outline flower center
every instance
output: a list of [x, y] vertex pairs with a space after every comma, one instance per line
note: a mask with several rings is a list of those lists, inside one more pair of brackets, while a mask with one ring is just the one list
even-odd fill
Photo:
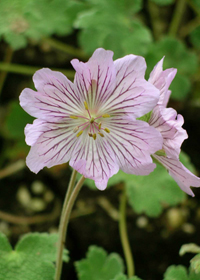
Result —
[[74, 133], [79, 132], [75, 135], [78, 137], [82, 134], [85, 129], [89, 130], [88, 131], [88, 136], [93, 138], [95, 141], [98, 133], [101, 137], [104, 137], [103, 131], [107, 132], [105, 133], [110, 133], [110, 130], [106, 127], [102, 127], [102, 122], [99, 120], [102, 118], [108, 118], [111, 116], [108, 114], [104, 114], [98, 117], [92, 116], [91, 111], [90, 113], [88, 105], [86, 101], [84, 101], [84, 105], [86, 112], [87, 110], [88, 117], [82, 116], [78, 116], [74, 115], [68, 116], [72, 119], [79, 119], [83, 121], [85, 121], [84, 122], [74, 128], [73, 131]]

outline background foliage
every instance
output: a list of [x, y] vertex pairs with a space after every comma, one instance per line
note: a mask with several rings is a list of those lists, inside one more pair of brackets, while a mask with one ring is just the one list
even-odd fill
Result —
[[[0, 230], [9, 236], [12, 244], [16, 243], [20, 235], [32, 231], [56, 230], [60, 207], [71, 172], [67, 164], [42, 171], [37, 176], [30, 173], [25, 167], [25, 158], [29, 149], [24, 142], [24, 128], [27, 123], [32, 123], [33, 119], [20, 108], [18, 101], [19, 94], [24, 87], [33, 87], [31, 77], [37, 69], [44, 67], [61, 70], [69, 79], [73, 80], [74, 72], [69, 61], [75, 57], [85, 62], [97, 47], [113, 50], [115, 59], [131, 53], [144, 56], [147, 63], [146, 79], [155, 65], [165, 55], [164, 68], [177, 68], [178, 72], [170, 88], [172, 92], [169, 104], [184, 116], [186, 128], [190, 137], [183, 146], [184, 153], [179, 157], [185, 166], [198, 175], [200, 171], [200, 152], [199, 148], [200, 122], [200, 0], [55, 0], [0, 0], [0, 155]], [[179, 265], [182, 260], [176, 259], [176, 266], [170, 266], [172, 258], [178, 254], [177, 247], [192, 237], [200, 245], [198, 232], [200, 219], [199, 190], [194, 190], [197, 198], [190, 200], [180, 189], [174, 181], [161, 166], [157, 166], [156, 170], [148, 176], [142, 177], [125, 174], [121, 171], [110, 179], [104, 195], [95, 189], [93, 181], [87, 180], [85, 184], [90, 189], [84, 188], [82, 200], [78, 201], [73, 216], [77, 217], [87, 215], [82, 225], [78, 218], [79, 226], [72, 222], [75, 231], [73, 237], [79, 234], [81, 226], [83, 233], [78, 242], [80, 252], [71, 259], [76, 261], [76, 271], [80, 280], [89, 279], [127, 280], [122, 258], [116, 254], [107, 255], [104, 249], [96, 247], [90, 247], [85, 260], [79, 260], [85, 256], [85, 251], [92, 240], [107, 247], [108, 251], [116, 251], [122, 255], [121, 247], [111, 240], [102, 241], [105, 232], [102, 227], [118, 230], [116, 224], [118, 217], [118, 195], [125, 188], [128, 200], [129, 233], [134, 245], [136, 239], [144, 236], [138, 249], [135, 245], [135, 253], [142, 259], [147, 256], [146, 270], [143, 269], [143, 264], [138, 264], [138, 274], [141, 278], [134, 277], [130, 280], [145, 279], [156, 280], [164, 277], [164, 280], [197, 280], [199, 276], [199, 253], [192, 259], [190, 269]], [[150, 235], [153, 247], [161, 250], [160, 242], [165, 242], [166, 248], [176, 248], [174, 253], [169, 251], [161, 266], [159, 252], [154, 264], [151, 260], [152, 247], [144, 245]], [[0, 251], [7, 252], [5, 258], [0, 260], [2, 268], [11, 257], [12, 247], [1, 235], [0, 244]], [[21, 276], [17, 261], [23, 261], [27, 252], [22, 256], [21, 247], [16, 247], [14, 253], [16, 268]], [[100, 274], [94, 279], [91, 272], [91, 254], [93, 261], [98, 254], [96, 266]], [[66, 275], [71, 279], [76, 279], [74, 268], [68, 269]], [[183, 256], [184, 265], [188, 266], [189, 258]], [[52, 254], [45, 257], [50, 261], [54, 261]], [[50, 262], [44, 264], [52, 270]], [[167, 242], [175, 242], [170, 247]], [[4, 275], [5, 280], [12, 277]], [[104, 274], [108, 270], [112, 275]], [[77, 246], [72, 243], [71, 249]], [[145, 253], [140, 256], [142, 249]]]

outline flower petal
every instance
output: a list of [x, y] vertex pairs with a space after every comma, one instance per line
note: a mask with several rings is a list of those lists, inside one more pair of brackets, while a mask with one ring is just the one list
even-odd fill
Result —
[[154, 170], [155, 166], [150, 155], [156, 151], [162, 148], [162, 138], [159, 132], [153, 128], [149, 126], [146, 122], [140, 121], [129, 121], [121, 119], [116, 119], [110, 124], [112, 129], [107, 137], [110, 148], [116, 156], [116, 159], [119, 166], [124, 172], [137, 175], [147, 175]]
[[[72, 60], [71, 63], [76, 71], [74, 83], [77, 89], [77, 91], [81, 97], [83, 103], [84, 101], [89, 102], [90, 97], [89, 94], [94, 94], [93, 98], [94, 104], [92, 105], [97, 107], [104, 103], [108, 98], [111, 94], [115, 86], [115, 77], [116, 79], [115, 69], [112, 57], [113, 57], [113, 51], [107, 51], [101, 48], [99, 48], [94, 52], [92, 56], [87, 63], [80, 62], [76, 59]], [[91, 91], [88, 91], [92, 85], [92, 81], [96, 82], [95, 90]]]
[[82, 134], [76, 146], [69, 164], [76, 170], [85, 177], [95, 180], [95, 183], [98, 189], [103, 190], [106, 188], [108, 180], [111, 176], [117, 173], [119, 169], [118, 165], [116, 162], [114, 154], [107, 144], [106, 140], [101, 138], [100, 136], [95, 140], [87, 135]]
[[[65, 122], [43, 122], [39, 120], [35, 120], [33, 124], [26, 127], [26, 139], [28, 144], [32, 146], [30, 151], [27, 157], [26, 163], [30, 170], [37, 173], [46, 166], [49, 167], [60, 164], [68, 162], [70, 158], [77, 141], [76, 134], [73, 133], [72, 123], [65, 120]], [[34, 136], [32, 141], [31, 138], [32, 136]], [[38, 126], [38, 131], [36, 130]], [[36, 125], [39, 124], [39, 126]]]
[[156, 65], [150, 74], [149, 81], [151, 83], [157, 88], [160, 90], [160, 96], [158, 104], [164, 106], [165, 108], [168, 102], [169, 98], [169, 97], [171, 93], [168, 89], [177, 72], [177, 69], [171, 68], [163, 71], [163, 64], [164, 56]]
[[49, 117], [65, 117], [70, 114], [79, 114], [80, 110], [80, 99], [74, 90], [74, 85], [61, 73], [44, 68], [38, 71], [34, 74], [33, 78], [37, 92], [27, 88], [23, 90], [20, 96], [20, 104], [24, 110], [34, 117], [42, 119], [49, 119]]
[[182, 116], [181, 115], [177, 115], [177, 113], [174, 109], [170, 108], [165, 108], [162, 106], [156, 106], [153, 111], [150, 118], [149, 123], [152, 126], [158, 130], [161, 134], [163, 138], [163, 148], [168, 156], [170, 157], [174, 157], [178, 158], [180, 153], [180, 148], [182, 144], [183, 141], [188, 137], [186, 132], [182, 127], [184, 121]]
[[157, 103], [159, 96], [159, 91], [150, 83], [145, 80], [144, 77], [146, 66], [145, 59], [139, 56], [129, 55], [117, 60], [114, 63], [116, 70], [116, 86], [111, 96], [108, 101], [104, 103], [103, 109], [111, 114], [115, 114], [124, 113], [132, 115], [135, 119], [144, 115], [153, 109]]
[[200, 178], [199, 178], [193, 174], [177, 159], [169, 158], [161, 156], [153, 155], [153, 157], [161, 163], [168, 171], [170, 176], [172, 176], [182, 190], [188, 194], [192, 196], [194, 196], [194, 194], [190, 188], [191, 186], [194, 187], [200, 187]]

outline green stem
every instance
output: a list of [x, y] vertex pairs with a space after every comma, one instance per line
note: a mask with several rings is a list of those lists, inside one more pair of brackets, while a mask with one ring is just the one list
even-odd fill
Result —
[[[12, 64], [8, 63], [0, 62], [0, 70], [14, 73], [26, 75], [33, 75], [36, 71], [40, 69], [42, 67], [36, 67], [23, 65], [17, 64]], [[61, 69], [55, 69], [55, 68], [51, 70], [58, 71], [59, 71], [66, 75], [69, 79], [73, 79], [74, 77], [74, 71], [67, 70]]]
[[65, 211], [70, 197], [71, 197], [72, 191], [73, 191], [76, 179], [76, 176], [78, 172], [74, 169], [73, 168], [73, 172], [72, 172], [69, 184], [67, 191], [65, 200], [63, 205], [61, 217], [63, 217]]
[[[72, 208], [80, 190], [82, 186], [85, 179], [84, 176], [82, 176], [75, 187], [69, 199], [68, 194], [69, 193], [67, 193], [64, 204], [65, 208], [63, 209], [62, 214], [60, 221], [59, 232], [58, 250], [57, 252], [56, 267], [55, 280], [59, 280], [61, 275], [62, 267], [62, 262], [63, 250], [64, 248], [68, 224]], [[66, 201], [68, 198], [68, 204]]]
[[181, 20], [185, 10], [186, 4], [186, 0], [177, 0], [177, 2], [173, 16], [169, 29], [169, 35], [175, 37], [177, 33]]
[[76, 57], [80, 58], [84, 60], [88, 59], [88, 58], [85, 53], [81, 50], [73, 47], [64, 43], [52, 38], [43, 38], [43, 42], [44, 42], [57, 49], [73, 56]]
[[119, 227], [120, 237], [124, 253], [126, 262], [128, 276], [129, 278], [133, 276], [135, 272], [133, 256], [130, 248], [130, 245], [128, 237], [126, 219], [126, 197], [125, 188], [124, 190], [120, 197], [119, 218]]

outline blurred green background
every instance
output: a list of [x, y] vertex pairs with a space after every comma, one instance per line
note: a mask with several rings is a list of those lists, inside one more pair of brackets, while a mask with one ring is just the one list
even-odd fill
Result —
[[[56, 230], [63, 197], [65, 193], [71, 170], [67, 164], [42, 171], [37, 175], [31, 173], [24, 165], [29, 149], [24, 140], [24, 128], [27, 123], [32, 123], [33, 119], [20, 108], [18, 99], [21, 91], [26, 87], [34, 88], [31, 78], [35, 71], [43, 67], [59, 70], [73, 81], [74, 71], [70, 63], [70, 59], [77, 58], [86, 62], [96, 48], [101, 47], [114, 51], [114, 60], [131, 53], [145, 57], [147, 64], [146, 79], [155, 65], [165, 55], [164, 69], [173, 67], [179, 70], [170, 88], [172, 92], [169, 106], [174, 108], [185, 117], [184, 127], [188, 132], [189, 138], [183, 145], [183, 153], [181, 159], [187, 167], [198, 175], [200, 171], [200, 150], [199, 146], [200, 130], [200, 0], [61, 0], [0, 0], [0, 156], [0, 230], [8, 235], [14, 244], [21, 234], [31, 231]], [[140, 177], [119, 173], [109, 181], [109, 186], [116, 186], [108, 189], [104, 193], [91, 191], [94, 187], [92, 181], [87, 180], [85, 184], [91, 188], [84, 188], [74, 212], [75, 219], [69, 234], [71, 250], [79, 248], [77, 254], [71, 255], [72, 259], [82, 258], [91, 242], [100, 244], [110, 251], [117, 251], [122, 254], [119, 240], [110, 238], [117, 231], [115, 216], [111, 210], [118, 208], [118, 196], [122, 189], [126, 187], [129, 203], [129, 230], [135, 232], [131, 237], [134, 244], [136, 239], [141, 243], [133, 247], [134, 253], [147, 263], [148, 278], [140, 263], [136, 261], [141, 278], [153, 280], [160, 279], [165, 268], [173, 262], [179, 262], [178, 251], [182, 243], [191, 240], [200, 244], [198, 232], [200, 221], [200, 190], [194, 190], [196, 198], [186, 200], [186, 196], [162, 168], [158, 167], [155, 172], [146, 177]], [[66, 276], [76, 279], [72, 268], [66, 270]], [[153, 251], [156, 256], [157, 250], [161, 250], [155, 261], [149, 260]], [[159, 255], [166, 253], [166, 258], [160, 263]], [[150, 238], [152, 243], [149, 249], [145, 249]], [[80, 226], [83, 230], [82, 237], [78, 236]], [[170, 242], [173, 251], [166, 251]], [[176, 217], [175, 226], [172, 220]], [[142, 249], [146, 252], [142, 256]], [[103, 228], [107, 228], [107, 234]]]

